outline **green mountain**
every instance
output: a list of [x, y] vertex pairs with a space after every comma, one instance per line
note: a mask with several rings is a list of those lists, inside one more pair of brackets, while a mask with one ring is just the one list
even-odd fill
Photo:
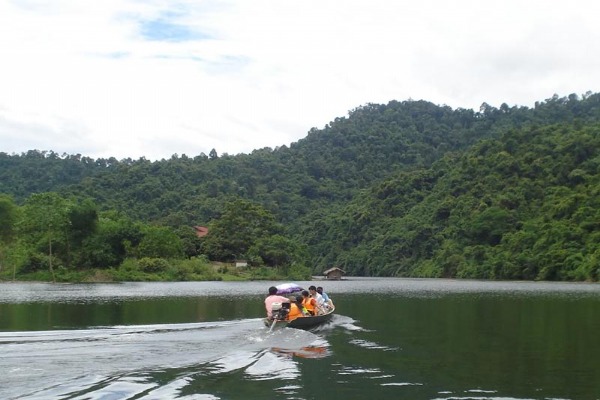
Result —
[[305, 249], [308, 264], [317, 272], [335, 265], [359, 275], [435, 276], [503, 279], [598, 279], [595, 239], [598, 218], [595, 197], [598, 179], [598, 127], [600, 123], [600, 93], [582, 96], [555, 97], [536, 103], [534, 108], [483, 105], [479, 111], [452, 108], [423, 101], [393, 101], [385, 105], [367, 104], [319, 129], [313, 128], [305, 138], [287, 147], [257, 149], [252, 154], [177, 156], [161, 161], [100, 159], [33, 151], [19, 155], [0, 154], [0, 193], [11, 195], [20, 205], [33, 193], [53, 191], [65, 196], [93, 199], [100, 209], [126, 213], [131, 219], [173, 228], [216, 224], [233, 200], [259, 205], [274, 218], [277, 234]]
[[580, 126], [576, 123], [563, 123], [540, 127], [533, 126], [509, 131], [499, 138], [481, 141], [463, 153], [445, 156], [430, 168], [400, 173], [362, 192], [346, 206], [326, 218], [315, 234], [307, 233], [309, 246], [322, 256], [325, 266], [334, 263], [357, 275], [375, 275], [449, 277], [495, 279], [596, 280], [600, 277], [600, 156], [600, 123]]

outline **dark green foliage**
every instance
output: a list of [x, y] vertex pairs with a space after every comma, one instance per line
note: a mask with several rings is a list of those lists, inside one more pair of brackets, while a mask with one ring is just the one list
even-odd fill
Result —
[[258, 239], [253, 246], [249, 248], [247, 255], [251, 263], [258, 265], [265, 265], [274, 267], [283, 266], [288, 266], [296, 262], [303, 261], [306, 256], [302, 251], [298, 243], [279, 234], [275, 234]]
[[165, 227], [147, 226], [143, 233], [143, 237], [138, 245], [136, 253], [138, 257], [171, 258], [182, 258], [184, 254], [183, 251], [183, 245], [180, 239], [171, 229]]
[[95, 204], [91, 199], [86, 199], [79, 203], [74, 203], [68, 211], [69, 229], [70, 240], [77, 246], [80, 246], [85, 239], [96, 232], [98, 224], [98, 212]]
[[[495, 279], [597, 280], [600, 271], [597, 262], [600, 246], [596, 239], [600, 236], [598, 190], [600, 183], [597, 166], [600, 155], [600, 124], [590, 125], [581, 131], [568, 124], [509, 131], [497, 140], [485, 140], [460, 156], [443, 158], [429, 170], [429, 185], [415, 185], [424, 173], [420, 171], [400, 175], [374, 187], [369, 196], [361, 196], [340, 211], [326, 232], [362, 231], [356, 247], [331, 247], [327, 258], [351, 271], [360, 273], [411, 276], [432, 276]], [[329, 234], [320, 237], [327, 243], [344, 243]], [[514, 141], [521, 144], [508, 153], [503, 145]], [[374, 259], [379, 268], [374, 271], [365, 271], [365, 265], [372, 265]], [[378, 210], [374, 217], [364, 218], [364, 210]], [[573, 150], [585, 146], [586, 152]]]
[[0, 194], [0, 272], [3, 270], [6, 264], [7, 254], [7, 250], [11, 243], [13, 242], [16, 235], [16, 226], [18, 219], [18, 209], [12, 198], [8, 196]]
[[166, 271], [169, 266], [169, 264], [165, 259], [161, 258], [157, 258], [143, 257], [138, 260], [138, 264], [141, 271], [148, 273], [160, 273]]
[[0, 152], [0, 193], [11, 193], [17, 201], [23, 201], [33, 193], [47, 192], [64, 190], [67, 186], [80, 183], [84, 178], [98, 175], [112, 170], [117, 161], [114, 157], [108, 160], [102, 159], [95, 160], [79, 155], [69, 155], [65, 154], [61, 156], [52, 151], [45, 151], [32, 150], [17, 156]]
[[96, 234], [86, 242], [86, 253], [89, 258], [88, 262], [82, 262], [82, 264], [98, 268], [105, 268], [118, 266], [134, 250], [139, 244], [143, 237], [142, 226], [123, 214], [114, 212], [102, 213], [99, 219], [99, 226]]
[[252, 256], [258, 264], [265, 264], [273, 266], [283, 263], [289, 263], [295, 254], [291, 253], [295, 244], [279, 235], [284, 228], [276, 222], [274, 216], [260, 205], [241, 199], [236, 199], [225, 204], [221, 215], [209, 225], [209, 235], [203, 239], [201, 251], [213, 260], [233, 262], [237, 259], [245, 259]]
[[174, 230], [181, 242], [182, 249], [184, 256], [188, 258], [192, 258], [201, 255], [201, 241], [192, 227], [182, 224]]
[[8, 196], [0, 194], [0, 243], [6, 243], [11, 242], [14, 237], [16, 227], [17, 217], [17, 207], [12, 198]]
[[[0, 154], [0, 191], [15, 198], [18, 217], [14, 226], [27, 251], [17, 251], [14, 243], [9, 248], [35, 270], [52, 261], [67, 268], [116, 268], [129, 257], [178, 258], [206, 255], [217, 262], [245, 258], [254, 264], [288, 269], [308, 264], [317, 273], [334, 265], [342, 267], [352, 274], [375, 276], [432, 276], [498, 279], [598, 280], [599, 242], [600, 95], [588, 93], [583, 96], [555, 97], [536, 103], [535, 108], [482, 105], [479, 111], [452, 108], [423, 101], [392, 101], [386, 105], [366, 104], [320, 129], [312, 128], [305, 138], [287, 147], [258, 149], [248, 155], [202, 154], [195, 157], [174, 156], [167, 160], [99, 160], [35, 151], [19, 155]], [[210, 227], [210, 235], [199, 240], [191, 228], [197, 224]], [[184, 268], [178, 274], [183, 280], [197, 273]], [[6, 218], [1, 211], [10, 205], [4, 196], [0, 200], [0, 218]], [[132, 276], [144, 276], [139, 267]], [[2, 228], [11, 235], [10, 224]], [[47, 250], [52, 241], [53, 255]]]
[[499, 244], [505, 233], [512, 231], [515, 227], [515, 221], [510, 211], [496, 206], [492, 206], [486, 208], [482, 211], [474, 215], [468, 234], [473, 241], [477, 243], [490, 245], [494, 246]]
[[31, 252], [28, 256], [26, 260], [22, 265], [19, 271], [23, 273], [28, 273], [38, 271], [48, 271], [50, 263], [49, 262], [49, 256], [45, 254], [38, 252]]

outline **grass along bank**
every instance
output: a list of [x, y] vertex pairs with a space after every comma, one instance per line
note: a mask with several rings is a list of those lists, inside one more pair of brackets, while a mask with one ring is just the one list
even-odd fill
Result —
[[67, 282], [72, 283], [150, 281], [240, 281], [263, 280], [311, 280], [311, 270], [304, 266], [278, 267], [237, 267], [233, 264], [216, 262], [211, 262], [202, 257], [182, 260], [178, 259], [150, 258], [137, 259], [133, 258], [126, 259], [118, 268], [100, 269], [68, 269], [62, 266], [54, 267], [52, 273], [49, 268], [25, 272], [13, 271], [9, 269], [3, 269], [0, 273], [0, 281], [18, 281]]

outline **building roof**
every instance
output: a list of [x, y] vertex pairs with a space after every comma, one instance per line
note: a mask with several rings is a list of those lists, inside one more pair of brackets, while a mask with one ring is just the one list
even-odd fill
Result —
[[197, 236], [199, 237], [203, 237], [207, 235], [208, 233], [208, 228], [203, 226], [194, 226], [195, 231]]
[[343, 274], [345, 274], [345, 271], [338, 267], [333, 267], [323, 272], [324, 275], [326, 275], [330, 273], [335, 271], [339, 271]]

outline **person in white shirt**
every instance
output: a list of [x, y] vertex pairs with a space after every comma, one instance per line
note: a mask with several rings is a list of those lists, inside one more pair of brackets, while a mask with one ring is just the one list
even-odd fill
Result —
[[317, 305], [316, 310], [317, 314], [321, 314], [325, 313], [325, 301], [323, 297], [317, 292], [317, 288], [314, 285], [309, 287], [309, 291], [311, 298], [315, 298]]
[[323, 297], [326, 307], [330, 308], [329, 309], [333, 308], [333, 303], [330, 297], [324, 292], [322, 287], [317, 287], [317, 293], [318, 293]]

